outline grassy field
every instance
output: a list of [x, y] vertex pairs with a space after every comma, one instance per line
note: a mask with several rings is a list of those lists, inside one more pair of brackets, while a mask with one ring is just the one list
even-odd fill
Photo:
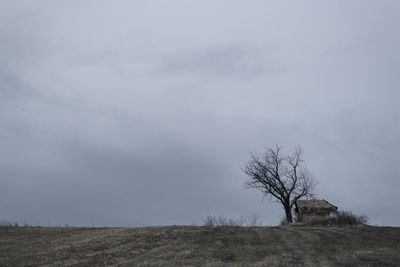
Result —
[[98, 266], [108, 265], [137, 266], [259, 266], [273, 265], [282, 266], [400, 266], [400, 228], [394, 227], [353, 226], [341, 227], [308, 227], [292, 226], [270, 227], [215, 227], [172, 226], [168, 227], [122, 228], [76, 228], [62, 227], [58, 228], [36, 227], [0, 227], [0, 266], [48, 266], [61, 265]]

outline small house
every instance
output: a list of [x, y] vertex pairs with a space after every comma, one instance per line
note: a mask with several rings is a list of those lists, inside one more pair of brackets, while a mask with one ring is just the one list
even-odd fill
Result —
[[309, 222], [315, 220], [321, 220], [326, 219], [330, 216], [336, 214], [338, 208], [327, 201], [323, 199], [319, 200], [313, 199], [315, 200], [297, 200], [296, 205], [295, 211], [298, 217], [299, 222]]

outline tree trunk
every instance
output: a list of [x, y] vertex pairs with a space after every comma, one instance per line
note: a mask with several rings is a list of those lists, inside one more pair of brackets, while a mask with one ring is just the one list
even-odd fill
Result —
[[292, 213], [290, 207], [291, 206], [287, 207], [285, 205], [285, 210], [286, 218], [288, 223], [292, 223], [293, 222]]

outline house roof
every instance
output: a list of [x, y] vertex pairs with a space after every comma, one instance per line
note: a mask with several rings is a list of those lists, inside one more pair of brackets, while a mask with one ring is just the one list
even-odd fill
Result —
[[297, 200], [297, 206], [299, 209], [306, 208], [318, 208], [338, 210], [336, 209], [338, 208], [327, 201], [323, 199], [322, 200], [318, 200], [314, 199], [315, 200]]

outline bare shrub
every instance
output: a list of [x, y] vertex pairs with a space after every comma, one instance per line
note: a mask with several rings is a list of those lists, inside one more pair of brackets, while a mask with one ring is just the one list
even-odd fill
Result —
[[362, 225], [367, 224], [368, 220], [369, 220], [368, 216], [364, 214], [360, 215], [354, 214], [353, 212], [349, 211], [338, 211], [335, 216], [330, 217], [325, 219], [315, 219], [311, 221], [307, 222], [307, 225], [342, 225], [340, 226], [349, 225]]
[[258, 221], [260, 216], [256, 214], [253, 214], [249, 216], [241, 216], [238, 218], [228, 218], [224, 215], [215, 216], [209, 215], [204, 219], [204, 226], [214, 227], [223, 226], [232, 226], [230, 227], [238, 226], [242, 227], [257, 226], [262, 226], [262, 222]]
[[214, 217], [210, 215], [208, 215], [204, 220], [203, 226], [209, 226], [207, 227], [215, 226], [214, 223]]
[[262, 224], [262, 222], [258, 219], [260, 219], [260, 215], [258, 214], [253, 213], [253, 214], [248, 217], [247, 218], [247, 222], [249, 226], [261, 226]]
[[0, 227], [19, 227], [18, 223], [16, 222], [14, 222], [14, 223], [8, 220], [0, 220]]
[[9, 220], [3, 219], [4, 220], [0, 220], [0, 227], [33, 227], [31, 223], [27, 222], [26, 222], [23, 224], [19, 225], [18, 222], [13, 222]]
[[359, 215], [357, 215], [353, 213], [350, 211], [339, 211], [336, 217], [333, 218], [335, 218], [338, 225], [350, 225], [365, 224], [368, 222], [369, 218], [365, 214]]
[[31, 223], [26, 221], [25, 221], [23, 225], [23, 227], [33, 227]]

